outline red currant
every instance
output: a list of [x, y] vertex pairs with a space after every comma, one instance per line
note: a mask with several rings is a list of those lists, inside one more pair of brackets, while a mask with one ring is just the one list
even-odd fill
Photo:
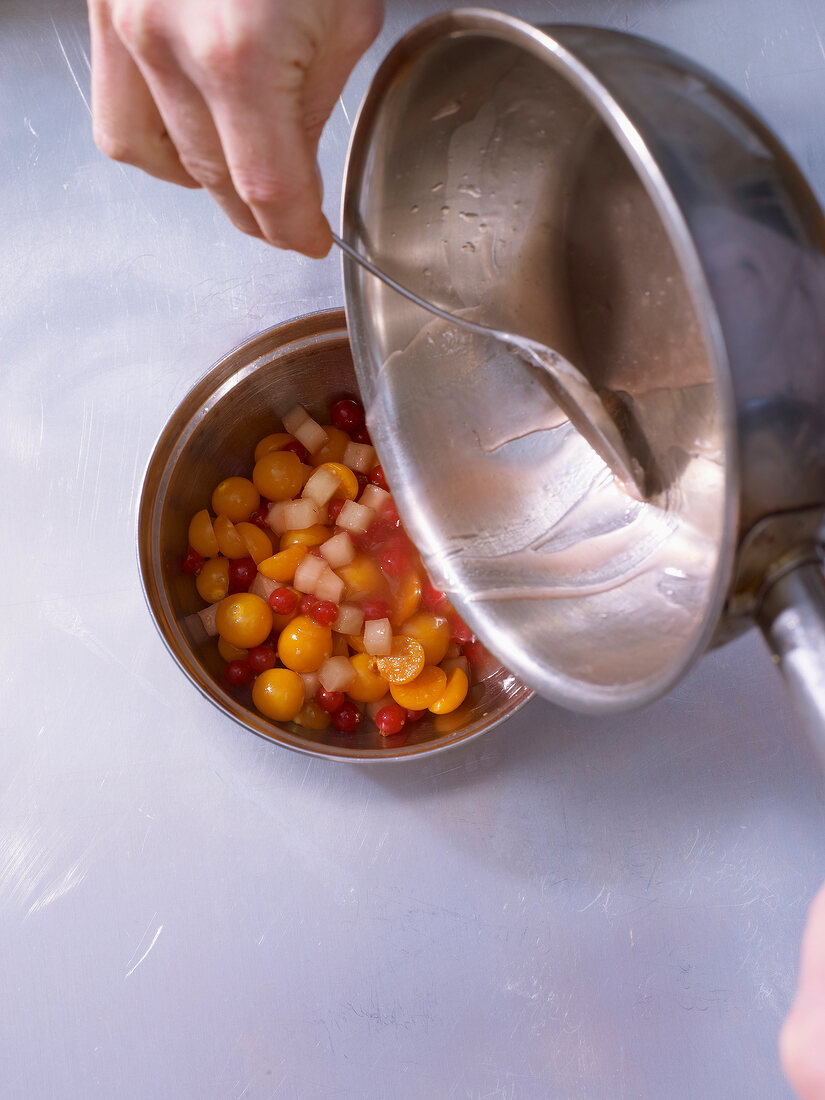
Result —
[[204, 562], [204, 558], [190, 546], [188, 547], [187, 552], [183, 559], [181, 568], [184, 574], [191, 575], [197, 574], [200, 570]]
[[390, 617], [391, 611], [390, 606], [387, 601], [379, 597], [368, 596], [362, 601], [361, 606], [364, 616], [365, 621], [376, 620]]
[[353, 442], [370, 445], [372, 442], [370, 434], [365, 424], [350, 431], [351, 438]]
[[235, 660], [227, 663], [224, 675], [228, 684], [233, 687], [242, 686], [249, 683], [253, 677], [253, 673], [248, 660]]
[[273, 590], [269, 596], [268, 601], [273, 610], [280, 614], [285, 615], [290, 614], [295, 611], [298, 606], [301, 597], [298, 592], [293, 589], [285, 587], [281, 587]]
[[375, 723], [377, 727], [383, 734], [390, 735], [399, 733], [403, 728], [407, 719], [407, 713], [406, 709], [397, 704], [391, 704], [379, 710], [375, 716]]
[[337, 712], [345, 702], [345, 694], [341, 691], [328, 691], [322, 687], [319, 687], [316, 692], [315, 701], [321, 709], [328, 713], [333, 714]]
[[330, 411], [332, 423], [337, 427], [351, 433], [365, 424], [365, 416], [363, 406], [357, 401], [351, 398], [341, 398], [333, 404]]
[[421, 601], [423, 606], [427, 609], [433, 611], [438, 611], [443, 608], [447, 601], [447, 595], [435, 587], [426, 575], [422, 582], [422, 592]]
[[361, 713], [354, 703], [348, 702], [344, 702], [332, 716], [332, 722], [336, 729], [341, 732], [350, 733], [355, 732], [361, 721]]
[[247, 660], [253, 674], [257, 675], [276, 666], [277, 656], [274, 648], [268, 644], [262, 644], [252, 648], [248, 651]]
[[471, 642], [474, 637], [473, 633], [469, 627], [457, 614], [453, 613], [448, 618], [451, 634], [450, 632], [451, 641], [461, 644], [465, 644]]
[[286, 451], [290, 451], [296, 454], [302, 463], [308, 463], [310, 459], [310, 454], [306, 447], [297, 439], [291, 441], [284, 446], [281, 450]]
[[412, 570], [412, 559], [408, 546], [401, 542], [394, 542], [385, 547], [380, 556], [379, 563], [382, 570], [388, 577], [399, 579]]
[[355, 541], [360, 548], [368, 552], [377, 550], [396, 534], [396, 528], [387, 520], [380, 518], [375, 520], [363, 534], [356, 536]]
[[381, 465], [377, 465], [368, 473], [368, 481], [386, 491], [389, 491], [389, 487], [383, 469]]
[[309, 617], [316, 623], [321, 626], [330, 626], [337, 620], [339, 611], [336, 604], [329, 600], [316, 600], [312, 609], [309, 613]]
[[416, 710], [407, 708], [406, 713], [406, 717], [407, 721], [413, 723], [418, 721], [426, 714], [426, 710]]
[[249, 517], [249, 521], [261, 529], [268, 531], [270, 530], [267, 520], [268, 513], [271, 506], [270, 502], [263, 500], [257, 510]]
[[230, 561], [229, 568], [229, 583], [228, 592], [231, 594], [248, 591], [257, 576], [257, 566], [252, 558], [237, 558]]
[[299, 614], [306, 616], [311, 616], [315, 607], [318, 602], [317, 598], [310, 594], [306, 594], [301, 597], [298, 608]]
[[402, 526], [400, 516], [394, 501], [390, 498], [383, 506], [381, 512], [381, 519], [398, 530]]
[[487, 650], [479, 640], [473, 639], [463, 644], [463, 654], [471, 665], [477, 664], [487, 656]]
[[335, 524], [345, 503], [345, 500], [341, 498], [332, 498], [328, 504], [328, 513], [330, 523]]

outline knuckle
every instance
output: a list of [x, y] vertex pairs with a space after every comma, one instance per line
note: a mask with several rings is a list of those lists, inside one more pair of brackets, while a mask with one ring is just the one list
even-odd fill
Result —
[[166, 36], [165, 5], [159, 0], [123, 0], [112, 8], [112, 23], [119, 38], [138, 56], [149, 59], [157, 53]]
[[206, 156], [199, 155], [196, 151], [179, 152], [181, 164], [188, 174], [208, 190], [223, 194], [232, 192], [232, 182], [227, 168], [225, 164]]
[[202, 34], [192, 46], [192, 60], [206, 83], [221, 86], [232, 84], [248, 75], [256, 59], [254, 44], [245, 34], [232, 35], [224, 34]]
[[238, 230], [251, 237], [261, 240], [265, 239], [262, 232], [255, 222], [250, 219], [245, 220], [236, 216], [230, 216], [230, 221]]
[[265, 206], [277, 208], [285, 208], [296, 203], [306, 188], [298, 181], [283, 173], [277, 173], [268, 175], [254, 174], [247, 174], [241, 171], [235, 174], [235, 187], [240, 198], [249, 206]]
[[112, 132], [96, 122], [93, 126], [93, 137], [96, 145], [100, 152], [108, 158], [117, 162], [129, 164], [134, 163], [135, 153], [130, 143], [121, 135]]

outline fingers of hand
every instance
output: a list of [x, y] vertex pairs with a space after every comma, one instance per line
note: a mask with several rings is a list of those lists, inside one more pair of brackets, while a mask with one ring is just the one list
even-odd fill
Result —
[[[182, 31], [196, 19], [199, 11], [189, 11], [185, 0], [174, 6], [152, 0], [90, 0], [90, 22], [94, 19], [93, 6], [108, 9], [111, 32], [142, 84], [183, 173], [192, 185], [207, 189], [236, 227], [250, 235], [262, 238], [262, 233], [250, 209], [237, 194], [209, 108], [200, 90], [188, 75], [183, 61], [189, 48]], [[127, 157], [132, 163], [147, 169], [146, 159], [137, 159], [144, 151], [131, 149]], [[120, 106], [120, 115], [124, 116], [129, 105]], [[195, 27], [189, 33], [196, 38]]]
[[351, 0], [344, 18], [337, 0], [310, 0], [298, 7], [290, 0], [251, 0], [243, 5], [224, 0], [88, 0], [95, 47], [97, 131], [103, 151], [168, 179], [206, 187], [238, 227], [282, 247], [294, 248], [313, 256], [325, 255], [331, 244], [331, 233], [321, 208], [322, 192], [315, 162], [319, 134], [355, 63], [381, 26], [381, 0]]
[[263, 237], [262, 230], [247, 202], [237, 193], [221, 140], [215, 125], [213, 114], [198, 88], [181, 72], [146, 68], [145, 78], [175, 146], [181, 163], [189, 175], [209, 192], [237, 228], [252, 236]]
[[107, 5], [96, 0], [90, 0], [89, 7], [92, 57], [92, 109], [94, 136], [98, 149], [112, 159], [137, 166], [157, 178], [189, 187], [199, 187], [198, 183], [184, 168], [152, 96], [137, 66], [114, 30]]
[[306, 77], [322, 39], [297, 26], [293, 8], [271, 1], [265, 14], [253, 2], [251, 23], [202, 27], [197, 39], [189, 40], [190, 53], [182, 62], [203, 96], [212, 117], [236, 193], [248, 207], [267, 240], [280, 247], [297, 249], [311, 256], [325, 256], [331, 245], [331, 232], [322, 212], [322, 194], [315, 161], [316, 142], [306, 131], [304, 105]]

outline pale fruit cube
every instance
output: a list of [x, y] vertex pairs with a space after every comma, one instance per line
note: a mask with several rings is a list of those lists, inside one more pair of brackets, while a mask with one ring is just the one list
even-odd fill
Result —
[[309, 418], [308, 414], [302, 405], [298, 404], [282, 417], [282, 422], [286, 432], [295, 435], [295, 429], [297, 428]]
[[376, 513], [380, 511], [384, 505], [390, 501], [391, 497], [390, 493], [376, 485], [369, 484], [364, 489], [359, 499], [359, 504], [363, 506], [371, 509]]
[[222, 601], [217, 601], [197, 613], [201, 621], [202, 625], [208, 636], [215, 637], [218, 633], [216, 622], [217, 611]]
[[303, 488], [302, 497], [311, 499], [319, 508], [324, 506], [340, 491], [341, 483], [337, 475], [325, 467], [321, 466], [313, 471]]
[[368, 653], [374, 656], [384, 656], [390, 654], [392, 646], [392, 626], [388, 618], [365, 621], [363, 635], [365, 648]]
[[337, 520], [338, 526], [353, 533], [365, 533], [374, 519], [375, 514], [373, 510], [353, 501], [349, 500], [344, 503]]
[[343, 464], [355, 471], [366, 473], [375, 465], [376, 457], [376, 452], [374, 447], [370, 445], [351, 442], [346, 445], [342, 459]]
[[333, 570], [352, 563], [355, 556], [355, 548], [348, 531], [341, 531], [319, 546], [320, 552]]
[[339, 605], [343, 594], [345, 586], [344, 582], [333, 570], [326, 566], [316, 582], [312, 591], [319, 600], [327, 600]]
[[287, 526], [286, 530], [303, 530], [320, 522], [320, 509], [313, 499], [301, 499], [289, 501], [283, 511], [283, 519]]
[[356, 671], [348, 658], [343, 656], [335, 656], [327, 659], [322, 665], [318, 673], [320, 684], [327, 691], [346, 691], [352, 684], [356, 677]]
[[314, 594], [316, 585], [321, 576], [328, 566], [324, 559], [308, 553], [296, 568], [293, 583], [294, 588], [303, 593]]
[[343, 603], [339, 607], [338, 617], [332, 627], [333, 631], [342, 634], [356, 636], [360, 634], [364, 621], [363, 610], [356, 604]]

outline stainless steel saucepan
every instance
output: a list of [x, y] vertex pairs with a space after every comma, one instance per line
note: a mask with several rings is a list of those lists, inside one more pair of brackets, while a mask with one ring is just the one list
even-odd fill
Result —
[[507, 666], [545, 697], [584, 712], [609, 713], [645, 704], [671, 688], [705, 649], [758, 621], [811, 720], [825, 738], [825, 583], [821, 564], [825, 507], [825, 219], [806, 182], [778, 140], [731, 91], [686, 59], [640, 38], [591, 27], [537, 27], [488, 10], [465, 9], [442, 14], [412, 29], [388, 55], [365, 98], [353, 133], [345, 184], [342, 237], [400, 283], [449, 312], [555, 347], [584, 373], [645, 466], [651, 499], [630, 498], [556, 405], [551, 390], [502, 344], [436, 319], [343, 257], [347, 315], [361, 389], [369, 405], [371, 427], [404, 516], [433, 573], [450, 592], [471, 625]]

